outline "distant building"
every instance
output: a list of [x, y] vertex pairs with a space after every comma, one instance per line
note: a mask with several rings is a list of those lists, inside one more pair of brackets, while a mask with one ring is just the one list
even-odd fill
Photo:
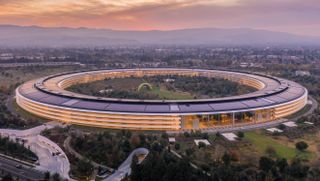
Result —
[[0, 60], [10, 60], [14, 59], [14, 58], [13, 54], [9, 53], [4, 53], [0, 54]]
[[299, 71], [295, 71], [295, 75], [298, 76], [310, 76], [311, 75], [309, 71], [305, 71], [297, 70]]
[[174, 82], [176, 80], [174, 79], [166, 78], [168, 79], [163, 80], [168, 83], [170, 82]]
[[245, 68], [249, 67], [249, 63], [243, 62], [241, 64], [240, 62], [240, 67]]
[[109, 93], [113, 92], [113, 89], [107, 89], [105, 90], [100, 90], [99, 93], [102, 94]]

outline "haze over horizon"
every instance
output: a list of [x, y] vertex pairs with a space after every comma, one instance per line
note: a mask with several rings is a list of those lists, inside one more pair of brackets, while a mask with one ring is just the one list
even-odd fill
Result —
[[213, 0], [201, 0], [197, 1], [187, 0], [108, 0], [44, 0], [40, 1], [30, 0], [0, 0], [0, 24], [5, 24], [25, 26], [58, 27], [69, 27], [76, 28], [81, 27], [103, 29], [128, 30], [167, 30], [197, 28], [206, 28], [210, 27], [219, 28], [249, 28], [285, 32], [302, 35], [316, 36], [320, 36], [320, 3], [316, 0]]

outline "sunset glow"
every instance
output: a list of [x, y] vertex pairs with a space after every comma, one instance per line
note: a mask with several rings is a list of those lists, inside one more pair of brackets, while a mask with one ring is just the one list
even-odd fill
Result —
[[130, 30], [144, 30], [157, 29], [162, 30], [188, 28], [210, 27], [233, 28], [240, 28], [244, 27], [249, 28], [265, 29], [311, 35], [320, 35], [320, 6], [317, 0], [200, 0], [196, 1], [190, 0], [40, 0], [0, 0], [0, 24], [32, 25], [54, 27], [66, 26], [67, 27], [79, 27], [100, 28]]

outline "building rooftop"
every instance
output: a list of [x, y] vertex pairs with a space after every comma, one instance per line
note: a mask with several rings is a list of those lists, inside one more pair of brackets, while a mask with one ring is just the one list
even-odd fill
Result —
[[[226, 112], [247, 111], [271, 107], [298, 99], [307, 93], [307, 89], [296, 83], [288, 80], [262, 75], [226, 71], [214, 70], [182, 69], [145, 69], [133, 70], [121, 69], [119, 70], [102, 70], [90, 72], [70, 73], [55, 75], [28, 82], [19, 87], [19, 94], [23, 95], [25, 98], [45, 104], [64, 107], [74, 109], [83, 109], [95, 111], [132, 113], [141, 114], [170, 114], [174, 115], [178, 114], [185, 115], [197, 113], [207, 114]], [[115, 72], [142, 71], [146, 70], [150, 73], [169, 70], [171, 71], [194, 72], [204, 75], [209, 74], [224, 74], [230, 76], [241, 76], [248, 79], [263, 83], [264, 87], [258, 91], [244, 95], [220, 98], [212, 99], [182, 100], [170, 100], [166, 101], [160, 100], [135, 100], [121, 99], [101, 98], [73, 93], [64, 90], [59, 86], [62, 81], [81, 76], [87, 76], [90, 74], [97, 74]]]

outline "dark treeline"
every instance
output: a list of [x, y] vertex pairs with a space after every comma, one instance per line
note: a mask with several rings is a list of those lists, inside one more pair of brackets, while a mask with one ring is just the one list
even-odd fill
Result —
[[33, 160], [38, 157], [32, 152], [28, 149], [24, 147], [25, 142], [22, 140], [11, 141], [8, 137], [0, 137], [0, 152], [3, 154], [18, 158], [24, 160]]
[[190, 166], [188, 158], [178, 159], [166, 151], [159, 152], [153, 150], [142, 164], [137, 164], [137, 160], [135, 159], [132, 165], [132, 175], [126, 180], [137, 181], [147, 181], [151, 180], [156, 181], [168, 181], [166, 180], [182, 181], [256, 181], [277, 180], [275, 181], [286, 180], [317, 180], [319, 177], [314, 176], [320, 176], [320, 169], [316, 167], [311, 168], [299, 159], [293, 160], [291, 164], [288, 163], [286, 159], [274, 159], [267, 157], [261, 157], [258, 166], [246, 165], [239, 163], [233, 163], [230, 155], [226, 153], [220, 160], [210, 163], [209, 166], [196, 169]]
[[[160, 87], [173, 92], [183, 92], [191, 94], [194, 99], [201, 98], [208, 98], [221, 97], [244, 94], [254, 91], [255, 89], [251, 87], [244, 85], [240, 85], [239, 83], [220, 78], [211, 78], [199, 76], [193, 77], [188, 76], [166, 75], [160, 75], [148, 77], [146, 76], [141, 78], [137, 77], [129, 77], [134, 82], [139, 82], [141, 83], [146, 82], [151, 84], [155, 89], [155, 87], [159, 88]], [[115, 98], [130, 99], [169, 99], [153, 92], [143, 89], [139, 92], [137, 89], [139, 85], [132, 85], [131, 89], [123, 88], [118, 86], [114, 87], [111, 81], [115, 80], [108, 78], [102, 81], [105, 87], [104, 88], [109, 91], [102, 93], [99, 92], [96, 87], [96, 83], [101, 82], [99, 81], [88, 83], [74, 85], [68, 88], [68, 90], [83, 94], [89, 94], [95, 96], [99, 96]], [[172, 81], [165, 82], [168, 79], [172, 79]]]
[[80, 153], [87, 158], [96, 162], [116, 168], [127, 158], [131, 151], [138, 147], [143, 147], [148, 148], [159, 145], [167, 146], [167, 141], [164, 137], [158, 138], [157, 136], [141, 134], [133, 134], [129, 131], [121, 131], [116, 134], [111, 134], [108, 132], [86, 135], [73, 135], [73, 138], [71, 142], [71, 146]]

